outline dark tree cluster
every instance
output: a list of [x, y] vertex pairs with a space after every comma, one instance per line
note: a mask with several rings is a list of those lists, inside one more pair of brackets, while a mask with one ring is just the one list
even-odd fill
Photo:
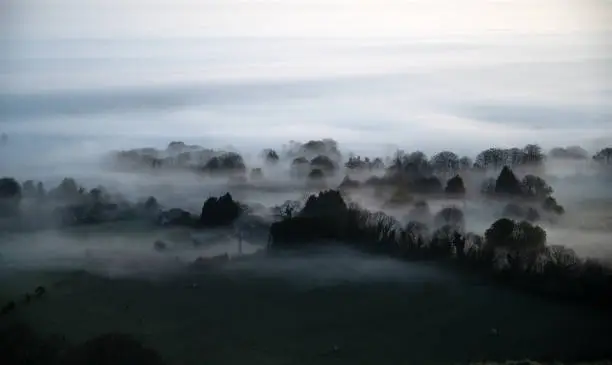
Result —
[[612, 147], [606, 147], [597, 152], [593, 157], [593, 160], [604, 165], [611, 165], [612, 163]]
[[202, 208], [200, 219], [201, 226], [211, 226], [216, 227], [230, 224], [239, 217], [243, 209], [240, 204], [233, 200], [232, 196], [228, 193], [218, 198], [212, 197], [206, 200]]
[[333, 175], [337, 171], [338, 167], [335, 161], [325, 155], [318, 155], [310, 161], [304, 157], [298, 157], [293, 160], [291, 164], [291, 172], [292, 176], [299, 178], [307, 177], [312, 180], [319, 180], [324, 178], [324, 177]]
[[507, 149], [497, 148], [490, 148], [479, 153], [476, 157], [474, 164], [474, 168], [479, 169], [493, 169], [497, 170], [505, 166], [514, 167], [525, 165], [539, 165], [544, 161], [545, 157], [540, 146], [533, 144], [529, 144], [522, 148], [515, 147]]
[[14, 178], [4, 178], [0, 179], [0, 217], [11, 217], [17, 215], [19, 212], [19, 207], [22, 197], [22, 189], [20, 185]]
[[361, 156], [350, 156], [348, 160], [345, 164], [345, 167], [350, 170], [369, 170], [369, 171], [373, 170], [384, 169], [385, 165], [382, 159], [378, 157], [372, 160], [368, 157], [363, 158], [362, 160]]
[[336, 162], [342, 161], [342, 155], [339, 149], [338, 144], [334, 139], [323, 139], [321, 140], [313, 140], [303, 143], [292, 141], [289, 144], [285, 149], [285, 153], [289, 158], [304, 157], [309, 160], [321, 155], [326, 156]]
[[573, 252], [560, 246], [546, 246], [546, 232], [540, 227], [524, 220], [519, 221], [503, 218], [494, 222], [483, 236], [464, 231], [465, 224], [463, 212], [455, 207], [445, 208], [432, 218], [426, 203], [420, 201], [408, 217], [412, 219], [404, 226], [396, 219], [381, 212], [369, 212], [354, 205], [348, 206], [338, 191], [328, 191], [315, 196], [311, 196], [306, 205], [298, 214], [288, 216], [270, 226], [269, 241], [272, 248], [299, 247], [314, 243], [322, 243], [331, 240], [345, 243], [370, 252], [381, 253], [404, 259], [454, 258], [465, 267], [516, 286], [541, 294], [608, 305], [612, 304], [612, 272], [604, 266], [593, 261], [583, 261], [577, 258]]
[[13, 178], [2, 178], [0, 182], [0, 216], [3, 228], [14, 230], [88, 225], [124, 221], [140, 221], [154, 224], [187, 226], [196, 228], [203, 227], [212, 227], [229, 225], [241, 215], [245, 208], [233, 199], [229, 193], [217, 198], [212, 197], [204, 202], [200, 216], [178, 208], [163, 209], [154, 197], [134, 203], [117, 194], [112, 194], [101, 186], [88, 190], [82, 187], [72, 178], [64, 178], [59, 185], [46, 192], [43, 184], [28, 180], [21, 185]]
[[[136, 169], [175, 169], [192, 171], [196, 172], [217, 173], [246, 172], [246, 167], [243, 158], [240, 154], [233, 152], [216, 151], [195, 145], [187, 145], [183, 142], [175, 141], [170, 143], [165, 150], [159, 150], [152, 148], [143, 148], [117, 152], [112, 156], [114, 164], [119, 168], [131, 170]], [[271, 150], [269, 158], [274, 158]]]

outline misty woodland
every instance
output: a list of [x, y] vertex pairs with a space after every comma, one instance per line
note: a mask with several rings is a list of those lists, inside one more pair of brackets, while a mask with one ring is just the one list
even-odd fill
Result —
[[[537, 223], [543, 221], [553, 224], [565, 211], [561, 203], [554, 198], [554, 188], [538, 175], [546, 159], [581, 160], [594, 164], [602, 178], [609, 179], [612, 166], [612, 148], [604, 148], [591, 157], [580, 147], [554, 148], [546, 156], [538, 145], [507, 149], [491, 148], [481, 152], [475, 158], [461, 157], [450, 151], [442, 151], [429, 158], [420, 151], [409, 153], [399, 151], [392, 157], [343, 156], [335, 141], [329, 139], [302, 143], [292, 142], [280, 151], [268, 149], [261, 152], [259, 165], [249, 169], [239, 153], [212, 150], [172, 141], [165, 150], [147, 148], [113, 153], [108, 162], [114, 169], [140, 171], [183, 170], [201, 174], [203, 179], [225, 178], [231, 187], [256, 188], [266, 180], [266, 172], [285, 164], [288, 177], [314, 192], [303, 201], [290, 201], [268, 210], [270, 220], [234, 199], [230, 194], [204, 199], [200, 213], [160, 205], [153, 195], [135, 203], [100, 186], [89, 190], [79, 185], [74, 179], [66, 178], [57, 186], [49, 188], [36, 181], [19, 182], [9, 176], [0, 180], [0, 210], [3, 228], [10, 230], [26, 230], [64, 227], [122, 221], [141, 221], [160, 226], [183, 226], [197, 229], [232, 227], [241, 236], [266, 238], [268, 254], [301, 247], [341, 243], [378, 255], [388, 255], [401, 260], [448, 260], [459, 268], [475, 271], [493, 279], [540, 294], [596, 304], [612, 304], [612, 274], [607, 266], [594, 260], [582, 260], [570, 249], [557, 245], [547, 245], [547, 233]], [[505, 207], [498, 217], [491, 217], [490, 227], [483, 232], [468, 232], [462, 208], [469, 197], [505, 203]], [[400, 217], [366, 210], [351, 200], [351, 192], [369, 191], [379, 200], [405, 213]], [[431, 211], [427, 200], [442, 197], [453, 202], [436, 213]], [[329, 186], [328, 178], [345, 176], [338, 186]], [[154, 249], [165, 250], [164, 242], [155, 242]], [[3, 309], [3, 315], [14, 309], [9, 302]], [[205, 265], [207, 260], [199, 259], [196, 264]]]

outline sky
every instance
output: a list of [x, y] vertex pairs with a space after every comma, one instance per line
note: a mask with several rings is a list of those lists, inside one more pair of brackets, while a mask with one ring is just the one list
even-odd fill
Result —
[[43, 38], [53, 37], [68, 38], [197, 37], [216, 36], [369, 37], [434, 37], [463, 35], [534, 34], [559, 34], [610, 31], [612, 27], [612, 1], [606, 0], [366, 0], [0, 0], [4, 36], [12, 37]]
[[602, 0], [275, 0], [0, 0], [0, 131], [12, 135], [12, 141], [34, 135], [47, 138], [24, 139], [24, 148], [51, 146], [53, 141], [46, 136], [69, 136], [77, 141], [78, 154], [61, 139], [61, 156], [80, 156], [113, 148], [136, 147], [132, 138], [152, 136], [160, 147], [177, 138], [204, 145], [252, 144], [257, 148], [298, 140], [332, 137], [353, 147], [367, 143], [374, 145], [431, 151], [448, 148], [474, 153], [485, 147], [539, 143], [546, 146], [581, 143], [590, 150], [612, 142], [612, 36], [612, 1]]

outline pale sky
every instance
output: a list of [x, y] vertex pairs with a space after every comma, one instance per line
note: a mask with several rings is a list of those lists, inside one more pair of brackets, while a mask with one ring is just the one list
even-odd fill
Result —
[[612, 1], [606, 0], [365, 0], [0, 0], [1, 32], [7, 37], [116, 38], [152, 37], [251, 36], [344, 37], [411, 36], [426, 37], [464, 35], [527, 34], [558, 34], [612, 31]]

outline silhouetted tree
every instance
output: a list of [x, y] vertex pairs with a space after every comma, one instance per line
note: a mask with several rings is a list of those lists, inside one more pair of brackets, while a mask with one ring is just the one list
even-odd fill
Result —
[[349, 160], [345, 163], [345, 167], [352, 170], [359, 170], [369, 168], [369, 163], [364, 160], [362, 160], [360, 156], [349, 156]]
[[328, 157], [324, 155], [320, 155], [316, 157], [310, 162], [311, 168], [316, 169], [318, 169], [328, 173], [333, 172], [336, 168], [336, 166], [334, 162]]
[[312, 180], [320, 180], [324, 178], [325, 176], [324, 171], [318, 168], [315, 168], [311, 170], [308, 175], [308, 178]]
[[370, 164], [370, 168], [373, 169], [377, 170], [380, 169], [384, 169], [385, 167], [385, 165], [382, 159], [378, 157], [377, 156]]
[[200, 224], [204, 226], [221, 226], [230, 224], [242, 214], [242, 207], [236, 202], [235, 202], [230, 194], [227, 193], [219, 198], [210, 197], [203, 205], [200, 217]]
[[544, 155], [540, 146], [536, 144], [527, 144], [523, 149], [524, 155], [524, 159], [523, 164], [541, 164], [544, 159]]
[[350, 179], [350, 177], [349, 176], [345, 176], [338, 188], [341, 189], [346, 189], [357, 188], [360, 186], [360, 182], [355, 180]]
[[300, 210], [301, 206], [300, 202], [296, 201], [288, 200], [281, 205], [276, 208], [277, 214], [283, 219], [290, 219], [294, 217]]
[[244, 172], [246, 170], [246, 166], [242, 157], [239, 153], [229, 152], [216, 156], [212, 157], [205, 165], [203, 169], [208, 172], [223, 172], [240, 171]]
[[593, 160], [608, 165], [612, 163], [612, 147], [606, 147], [599, 151], [593, 156]]
[[309, 162], [306, 158], [302, 157], [297, 157], [292, 161], [291, 166], [291, 174], [297, 177], [301, 177], [306, 176], [309, 171], [310, 171], [309, 166], [310, 168]]
[[262, 155], [267, 164], [275, 164], [279, 161], [279, 157], [276, 151], [272, 149], [264, 149], [266, 150], [262, 151]]
[[452, 174], [456, 172], [459, 168], [459, 157], [454, 153], [450, 151], [443, 151], [434, 155], [431, 160], [430, 164], [434, 171], [444, 173], [448, 173]]
[[466, 191], [463, 180], [459, 175], [457, 175], [447, 181], [447, 186], [446, 184], [445, 192], [448, 194], [460, 195], [464, 195]]
[[548, 196], [553, 193], [553, 189], [546, 182], [546, 181], [539, 177], [534, 175], [526, 175], [523, 179], [521, 183], [522, 188], [524, 196], [540, 199], [544, 199]]
[[435, 176], [430, 176], [428, 177], [418, 177], [412, 180], [409, 184], [409, 190], [416, 193], [427, 194], [438, 194], [444, 191], [441, 181]]
[[488, 169], [492, 168], [497, 170], [506, 164], [507, 160], [506, 152], [502, 149], [496, 148], [490, 148], [479, 153], [476, 158], [474, 165], [475, 168], [484, 169]]
[[526, 159], [526, 154], [524, 150], [515, 147], [513, 148], [509, 148], [511, 149], [505, 151], [506, 157], [507, 158], [506, 163], [510, 166], [517, 166], [522, 164], [525, 163]]
[[492, 225], [485, 233], [487, 244], [497, 249], [503, 249], [506, 253], [506, 260], [508, 264], [513, 271], [528, 270], [532, 269], [536, 259], [545, 247], [546, 241], [546, 233], [541, 227], [533, 225], [526, 221], [516, 222], [506, 218], [502, 218], [492, 224]]
[[551, 196], [547, 196], [542, 203], [542, 209], [548, 212], [552, 212], [561, 215], [559, 214], [564, 214], [565, 210], [562, 206], [558, 204], [555, 198]]
[[22, 196], [22, 191], [21, 186], [15, 179], [6, 177], [0, 179], [0, 216], [12, 216], [16, 214], [19, 210], [19, 206]]
[[301, 216], [322, 217], [326, 217], [334, 219], [344, 217], [347, 212], [347, 206], [339, 191], [335, 190], [322, 191], [317, 195], [310, 195], [300, 213]]
[[49, 194], [55, 199], [66, 200], [73, 200], [79, 198], [84, 189], [79, 187], [74, 179], [70, 178], [64, 178], [60, 184], [55, 188], [51, 190]]
[[496, 181], [495, 188], [495, 193], [500, 194], [517, 195], [521, 195], [522, 191], [520, 182], [516, 177], [512, 171], [508, 166], [504, 166], [501, 172]]

